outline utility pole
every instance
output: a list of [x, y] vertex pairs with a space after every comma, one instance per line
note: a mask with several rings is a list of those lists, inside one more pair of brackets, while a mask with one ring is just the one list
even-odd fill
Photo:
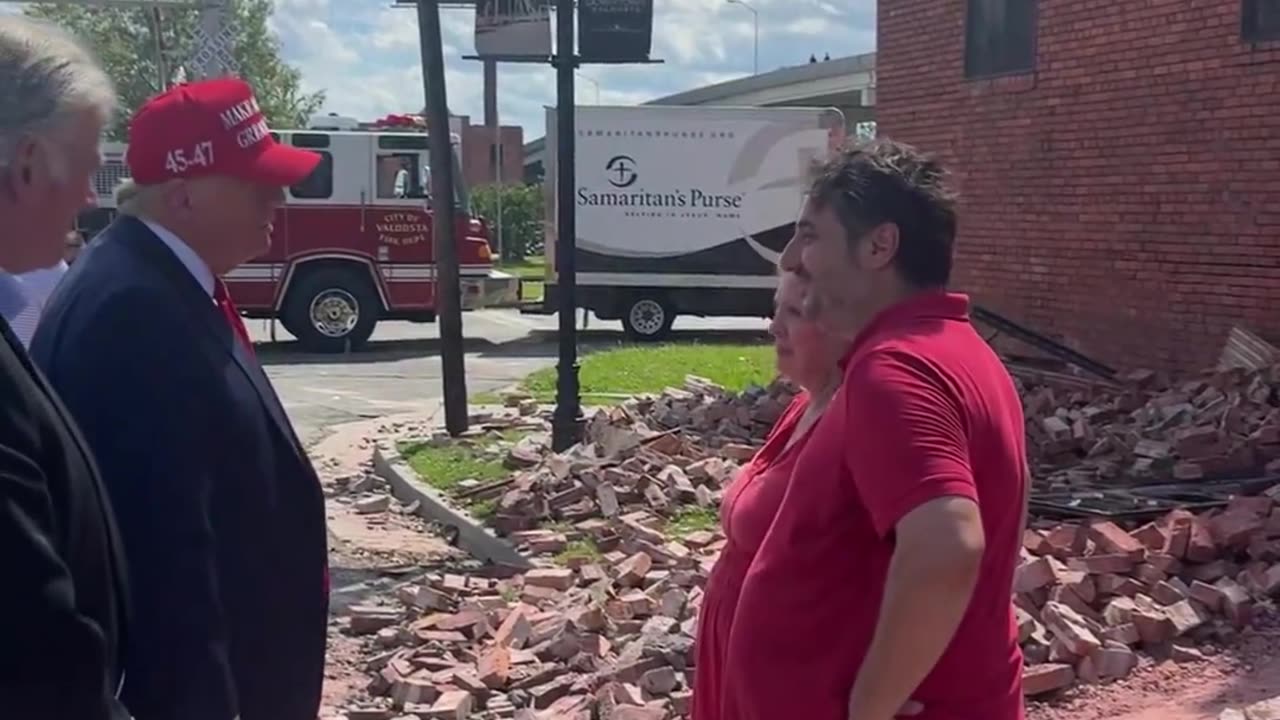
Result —
[[759, 75], [759, 23], [758, 12], [755, 7], [744, 0], [726, 0], [730, 4], [734, 4], [742, 6], [751, 12], [753, 17], [753, 75]]
[[497, 61], [491, 59], [483, 61], [483, 104], [484, 120], [489, 140], [490, 161], [493, 167], [497, 216], [495, 220], [496, 248], [499, 262], [506, 260], [506, 251], [504, 239], [503, 206], [503, 179], [502, 175], [503, 153], [497, 98]]
[[[594, 0], [581, 6], [582, 15], [575, 20], [575, 0], [510, 0], [505, 6], [489, 0], [474, 0], [487, 9], [484, 15], [477, 9], [477, 55], [463, 58], [541, 64], [549, 62], [557, 69], [556, 150], [556, 225], [558, 232], [555, 254], [556, 296], [559, 323], [556, 406], [552, 423], [552, 448], [560, 452], [580, 441], [583, 428], [577, 351], [576, 304], [576, 251], [575, 154], [576, 135], [574, 86], [575, 70], [583, 63], [620, 64], [644, 64], [662, 62], [649, 59], [654, 0]], [[549, 36], [532, 34], [532, 23], [541, 22], [549, 35], [549, 9], [553, 6], [556, 12], [555, 51], [552, 55]], [[527, 32], [509, 33], [502, 40], [495, 36], [502, 28], [525, 22]], [[486, 42], [480, 43], [480, 22], [485, 22]], [[583, 34], [580, 44], [575, 38], [575, 30]], [[577, 55], [579, 47], [586, 57]]]
[[566, 450], [580, 440], [583, 425], [579, 391], [579, 364], [577, 359], [576, 294], [576, 209], [574, 191], [576, 184], [575, 169], [576, 155], [574, 78], [578, 63], [575, 53], [574, 0], [556, 0], [556, 55], [554, 61], [557, 72], [557, 106], [556, 119], [557, 141], [557, 226], [556, 263], [559, 330], [559, 347], [557, 371], [557, 403], [553, 417], [552, 450], [558, 452]]
[[452, 147], [446, 91], [440, 16], [438, 0], [417, 0], [417, 7], [427, 120], [431, 169], [431, 202], [434, 248], [437, 272], [435, 287], [441, 342], [442, 381], [445, 410], [445, 427], [450, 434], [456, 436], [466, 431], [469, 423], [467, 404], [460, 297], [459, 265], [455, 235], [456, 217]]

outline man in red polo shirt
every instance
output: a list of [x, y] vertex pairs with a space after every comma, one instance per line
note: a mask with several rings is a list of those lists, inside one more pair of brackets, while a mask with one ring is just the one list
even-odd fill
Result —
[[967, 296], [947, 292], [957, 223], [953, 201], [938, 163], [902, 144], [880, 141], [842, 151], [815, 175], [794, 237], [783, 253], [781, 265], [810, 279], [809, 311], [833, 331], [853, 337], [843, 385], [797, 460], [791, 486], [747, 576], [731, 634], [726, 679], [726, 719], [885, 720], [908, 713], [921, 720], [1022, 720], [1021, 657], [1011, 599], [1012, 578], [1019, 553], [1027, 489], [1024, 430], [1020, 399], [1002, 362], [969, 323]]

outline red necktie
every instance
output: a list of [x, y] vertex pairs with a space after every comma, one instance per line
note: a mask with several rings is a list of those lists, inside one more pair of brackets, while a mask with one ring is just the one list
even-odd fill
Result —
[[249, 336], [243, 320], [229, 295], [224, 280], [215, 277], [213, 299], [226, 318], [229, 325], [242, 342], [246, 350], [251, 356], [254, 354], [252, 341]]

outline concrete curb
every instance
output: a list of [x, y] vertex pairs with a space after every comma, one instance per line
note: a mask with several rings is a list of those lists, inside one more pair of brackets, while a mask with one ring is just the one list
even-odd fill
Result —
[[533, 563], [508, 542], [500, 538], [463, 510], [456, 507], [443, 495], [421, 481], [414, 470], [405, 462], [392, 442], [382, 439], [375, 447], [373, 457], [375, 473], [390, 485], [395, 496], [403, 502], [411, 503], [416, 501], [420, 504], [416, 515], [457, 530], [457, 546], [480, 560], [499, 564], [522, 570], [533, 568]]

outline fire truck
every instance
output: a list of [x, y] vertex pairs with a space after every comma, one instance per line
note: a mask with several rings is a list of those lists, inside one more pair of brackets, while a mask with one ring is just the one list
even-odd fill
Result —
[[[315, 172], [300, 184], [287, 189], [285, 205], [277, 213], [269, 251], [230, 272], [225, 279], [234, 302], [246, 317], [275, 319], [310, 352], [343, 352], [357, 349], [367, 341], [379, 320], [435, 321], [436, 266], [433, 253], [428, 134], [419, 116], [389, 116], [370, 125], [335, 116], [321, 116], [308, 123], [308, 129], [272, 131], [277, 141], [316, 152], [323, 158]], [[458, 161], [458, 137], [450, 132], [457, 213], [455, 229], [460, 267], [463, 310], [517, 303], [518, 279], [494, 269], [487, 224], [471, 215]], [[124, 143], [104, 144], [104, 164], [94, 180], [98, 206], [81, 214], [76, 228], [88, 239], [105, 227], [116, 214], [114, 190], [127, 175]]]

